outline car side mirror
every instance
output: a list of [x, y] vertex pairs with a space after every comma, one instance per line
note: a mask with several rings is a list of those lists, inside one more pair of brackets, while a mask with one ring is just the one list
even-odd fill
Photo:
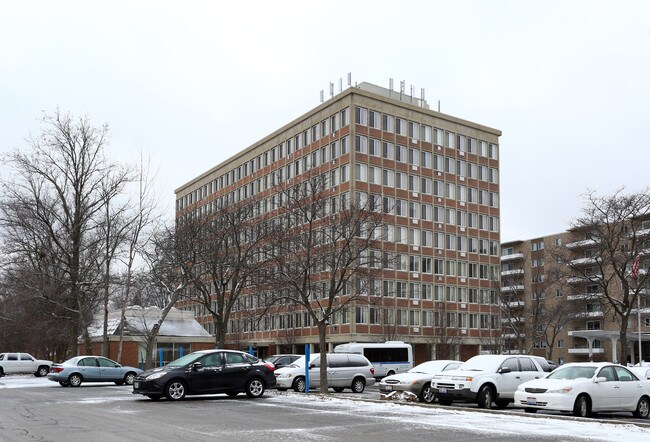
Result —
[[311, 363], [310, 365], [309, 363], [309, 367], [310, 369], [315, 367], [315, 364]]
[[506, 374], [511, 372], [511, 371], [510, 367], [501, 367], [498, 371], [498, 373], [502, 374]]
[[602, 376], [598, 377], [594, 380], [594, 383], [598, 383], [607, 382], [607, 378]]
[[191, 370], [195, 372], [200, 370], [202, 367], [202, 363], [198, 362], [196, 362], [191, 365]]

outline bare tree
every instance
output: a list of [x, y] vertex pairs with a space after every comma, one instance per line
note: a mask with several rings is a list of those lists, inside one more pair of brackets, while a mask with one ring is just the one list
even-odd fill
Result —
[[[135, 203], [130, 205], [130, 209], [125, 215], [124, 232], [124, 242], [125, 248], [122, 258], [124, 269], [123, 288], [119, 305], [121, 313], [121, 322], [125, 322], [125, 313], [130, 301], [132, 284], [136, 262], [136, 259], [149, 244], [154, 229], [161, 217], [158, 211], [158, 201], [153, 190], [156, 176], [151, 170], [149, 161], [145, 161], [141, 152], [138, 172], [137, 189]], [[119, 337], [117, 361], [121, 362], [124, 332], [121, 327]]]
[[[373, 199], [360, 191], [352, 201], [347, 194], [336, 195], [329, 192], [326, 175], [311, 175], [301, 181], [285, 187], [280, 194], [280, 210], [276, 221], [283, 233], [268, 251], [270, 268], [269, 277], [273, 277], [276, 287], [275, 300], [299, 306], [306, 311], [318, 330], [320, 355], [321, 361], [326, 361], [327, 343], [327, 329], [335, 314], [356, 302], [367, 302], [363, 281], [367, 281], [381, 264], [381, 260], [372, 249], [376, 235], [380, 230], [381, 222], [380, 206], [373, 205]], [[320, 363], [320, 376], [321, 393], [327, 394], [327, 364]]]
[[228, 202], [221, 204], [216, 200], [209, 206], [211, 213], [197, 218], [189, 217], [179, 219], [177, 223], [177, 234], [187, 244], [178, 262], [188, 286], [181, 297], [202, 306], [212, 317], [215, 331], [215, 343], [220, 349], [224, 347], [230, 316], [240, 299], [255, 282], [259, 271], [259, 262], [263, 247], [268, 243], [273, 232], [273, 225], [267, 222], [264, 215], [260, 215], [258, 203], [251, 204]]
[[[14, 272], [14, 278], [25, 277], [21, 282], [53, 306], [65, 312], [75, 324], [70, 345], [75, 348], [78, 335], [84, 335], [88, 352], [90, 345], [87, 328], [99, 295], [98, 289], [101, 278], [95, 265], [100, 261], [102, 247], [98, 229], [99, 219], [106, 202], [121, 193], [127, 178], [127, 173], [117, 165], [109, 162], [104, 156], [108, 126], [95, 127], [85, 118], [75, 119], [58, 111], [51, 115], [45, 115], [43, 119], [44, 128], [40, 136], [29, 138], [30, 148], [28, 152], [15, 151], [4, 158], [13, 167], [14, 179], [2, 183], [4, 200], [0, 208], [0, 224], [3, 228], [4, 252], [13, 259], [14, 269], [25, 268], [17, 263], [28, 263], [32, 271], [27, 273]], [[33, 281], [49, 280], [35, 287]], [[52, 286], [59, 287], [58, 291], [46, 290]]]
[[187, 246], [184, 242], [182, 237], [178, 236], [174, 230], [167, 228], [162, 228], [157, 230], [148, 248], [144, 250], [144, 257], [148, 265], [148, 280], [150, 284], [163, 294], [165, 299], [160, 316], [154, 325], [146, 330], [145, 340], [146, 346], [145, 369], [153, 368], [153, 351], [157, 341], [157, 337], [161, 326], [171, 309], [176, 303], [187, 284], [187, 279], [183, 276], [178, 264]]
[[643, 243], [647, 237], [642, 230], [642, 221], [650, 219], [650, 188], [637, 193], [625, 194], [622, 188], [610, 195], [600, 196], [590, 190], [585, 196], [585, 206], [582, 210], [583, 215], [573, 222], [573, 231], [584, 233], [584, 240], [589, 242], [588, 255], [582, 259], [590, 259], [590, 265], [586, 266], [567, 253], [560, 257], [579, 277], [598, 285], [606, 303], [609, 307], [614, 320], [620, 325], [620, 362], [626, 363], [628, 355], [627, 335], [631, 315], [639, 305], [641, 294], [649, 278], [648, 272], [639, 272], [635, 280], [631, 275], [634, 261], [643, 248]]

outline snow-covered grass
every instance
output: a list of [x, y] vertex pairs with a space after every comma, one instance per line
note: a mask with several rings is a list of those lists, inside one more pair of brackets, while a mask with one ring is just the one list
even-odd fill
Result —
[[284, 401], [290, 401], [298, 413], [307, 406], [321, 408], [323, 413], [331, 411], [348, 414], [358, 414], [383, 420], [387, 419], [394, 420], [396, 425], [409, 424], [419, 426], [429, 426], [437, 431], [457, 428], [478, 429], [487, 434], [525, 435], [526, 439], [537, 436], [556, 437], [563, 440], [589, 441], [650, 441], [650, 427], [634, 425], [623, 420], [619, 423], [608, 423], [593, 419], [578, 419], [567, 416], [547, 415], [528, 415], [515, 412], [501, 412], [489, 413], [445, 407], [425, 407], [417, 405], [394, 402], [377, 402], [321, 396], [317, 394], [307, 395], [291, 394], [272, 402], [265, 402], [266, 405], [285, 405]]

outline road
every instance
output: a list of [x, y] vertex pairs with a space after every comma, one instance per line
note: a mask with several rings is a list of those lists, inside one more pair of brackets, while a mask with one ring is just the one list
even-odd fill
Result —
[[[417, 441], [430, 440], [456, 442], [480, 440], [495, 441], [536, 441], [579, 440], [579, 435], [586, 435], [583, 440], [650, 440], [650, 430], [628, 425], [601, 424], [594, 420], [577, 420], [563, 417], [529, 416], [517, 411], [496, 411], [485, 413], [478, 410], [372, 401], [378, 397], [378, 391], [372, 387], [362, 394], [344, 393], [325, 398], [317, 394], [305, 395], [292, 392], [267, 391], [262, 399], [252, 400], [243, 395], [233, 399], [223, 395], [188, 398], [176, 404], [165, 400], [155, 402], [132, 394], [130, 387], [107, 384], [84, 384], [77, 388], [64, 388], [42, 378], [18, 387], [11, 387], [11, 378], [0, 378], [0, 441], [58, 441], [69, 440], [109, 442], [113, 441], [210, 440], [256, 441], [261, 440], [306, 441]], [[632, 419], [620, 421], [629, 424]]]

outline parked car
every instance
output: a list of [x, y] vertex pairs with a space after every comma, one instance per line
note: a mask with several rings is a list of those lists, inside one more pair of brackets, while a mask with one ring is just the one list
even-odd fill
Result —
[[176, 401], [183, 399], [187, 395], [197, 395], [225, 393], [233, 398], [244, 391], [248, 397], [255, 398], [261, 397], [266, 389], [275, 386], [274, 364], [263, 361], [247, 353], [233, 350], [205, 350], [191, 353], [171, 362], [165, 366], [146, 371], [137, 376], [133, 385], [133, 393], [145, 395], [153, 400], [157, 400], [164, 396], [169, 400]]
[[301, 355], [295, 354], [277, 354], [263, 359], [267, 362], [271, 362], [277, 369], [282, 368], [289, 365], [301, 357]]
[[99, 356], [76, 356], [60, 364], [53, 364], [51, 368], [50, 372], [47, 376], [49, 380], [57, 382], [64, 387], [78, 387], [84, 382], [113, 382], [117, 385], [132, 385], [136, 376], [143, 371], [139, 368], [124, 366], [110, 359]]
[[650, 365], [648, 366], [637, 366], [629, 367], [630, 370], [642, 380], [646, 380], [650, 381]]
[[[327, 353], [328, 388], [333, 388], [335, 392], [341, 392], [346, 388], [350, 388], [353, 392], [360, 393], [365, 390], [366, 385], [370, 386], [375, 384], [374, 368], [367, 358], [359, 354]], [[275, 371], [277, 390], [286, 390], [291, 388], [298, 392], [306, 391], [305, 370], [305, 356], [303, 356], [290, 365]], [[310, 355], [309, 370], [310, 388], [316, 388], [320, 386], [320, 368], [321, 362], [319, 354]]]
[[479, 355], [471, 358], [457, 369], [437, 374], [431, 379], [433, 389], [441, 405], [450, 405], [453, 401], [474, 402], [481, 408], [490, 408], [493, 402], [500, 408], [504, 408], [513, 401], [514, 394], [519, 384], [530, 380], [544, 377], [547, 373], [548, 365], [546, 359], [540, 357], [527, 355]]
[[389, 394], [392, 392], [408, 392], [416, 395], [421, 402], [430, 403], [434, 402], [435, 398], [435, 394], [431, 386], [431, 381], [434, 375], [446, 371], [456, 369], [463, 363], [461, 361], [449, 360], [439, 360], [437, 361], [428, 361], [418, 365], [404, 373], [388, 376], [382, 379], [379, 385], [380, 393]]
[[48, 373], [53, 362], [48, 360], [43, 360], [37, 359], [27, 353], [7, 353], [0, 353], [0, 378], [6, 374], [23, 374], [32, 373], [38, 377], [46, 376]]
[[615, 412], [630, 411], [638, 418], [648, 418], [650, 414], [650, 382], [640, 379], [626, 367], [612, 363], [568, 363], [555, 370], [545, 378], [526, 382], [520, 385], [515, 393], [514, 399], [516, 407], [524, 407], [526, 412], [534, 413], [538, 410], [554, 410], [572, 412], [575, 416], [586, 417], [595, 412]]

